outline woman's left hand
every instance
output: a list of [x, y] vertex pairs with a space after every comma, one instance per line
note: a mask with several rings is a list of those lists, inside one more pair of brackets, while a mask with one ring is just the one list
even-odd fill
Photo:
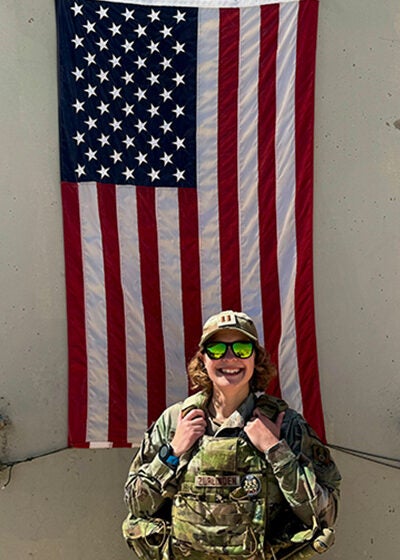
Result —
[[260, 451], [264, 453], [265, 452], [279, 441], [282, 423], [285, 415], [285, 411], [279, 413], [275, 422], [271, 420], [265, 415], [262, 412], [259, 408], [256, 408], [253, 413], [253, 417], [249, 420], [244, 428], [244, 430], [253, 445]]

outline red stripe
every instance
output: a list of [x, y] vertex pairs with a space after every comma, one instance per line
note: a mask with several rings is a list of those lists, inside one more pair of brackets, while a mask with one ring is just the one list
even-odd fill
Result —
[[239, 9], [225, 9], [220, 11], [219, 64], [218, 91], [218, 192], [220, 239], [221, 289], [221, 298], [222, 308], [239, 310], [241, 306], [239, 233], [237, 156], [238, 152], [238, 83], [239, 61], [239, 35], [240, 13]]
[[69, 422], [68, 445], [78, 447], [85, 446], [86, 438], [87, 408], [87, 360], [85, 322], [84, 287], [79, 201], [78, 184], [63, 182], [61, 186], [63, 209], [63, 217], [66, 282], [69, 365]]
[[109, 430], [108, 441], [122, 443], [127, 441], [127, 383], [126, 360], [126, 343], [124, 309], [124, 302], [121, 278], [118, 228], [116, 198], [116, 186], [109, 184], [98, 184], [97, 189], [100, 224], [102, 235], [102, 239], [104, 266], [104, 276], [106, 300], [107, 334], [109, 397]]
[[142, 293], [146, 342], [147, 380], [148, 422], [150, 423], [158, 418], [166, 406], [166, 367], [162, 323], [162, 316], [160, 288], [157, 228], [155, 196], [155, 189], [146, 187], [137, 187], [137, 208], [139, 243]]
[[186, 364], [196, 352], [201, 334], [202, 323], [201, 302], [201, 292], [199, 246], [198, 230], [199, 232], [198, 217], [197, 192], [196, 189], [182, 188], [178, 190], [179, 210], [180, 238], [181, 264], [182, 290], [182, 301]]
[[[279, 23], [279, 5], [270, 5], [261, 7], [261, 23], [258, 103], [259, 107], [258, 138], [259, 184], [258, 188], [259, 206], [260, 264], [260, 272], [262, 292], [263, 326], [265, 337], [265, 346], [270, 352], [274, 362], [278, 363], [278, 349], [281, 332], [281, 319], [277, 251], [276, 202], [275, 147], [276, 99], [276, 58]], [[267, 392], [280, 396], [279, 382], [277, 378], [271, 382]]]
[[297, 247], [297, 270], [295, 292], [295, 309], [300, 381], [303, 398], [304, 415], [323, 439], [325, 435], [318, 372], [318, 366], [315, 327], [313, 283], [313, 247], [312, 243], [313, 173], [314, 119], [314, 89], [318, 4], [317, 0], [305, 0], [299, 4], [298, 34], [296, 72], [296, 225]]

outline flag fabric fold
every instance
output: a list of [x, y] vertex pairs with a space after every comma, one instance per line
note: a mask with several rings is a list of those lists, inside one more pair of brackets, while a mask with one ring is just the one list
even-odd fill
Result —
[[324, 429], [319, 383], [314, 321], [312, 243], [314, 84], [318, 0], [188, 2], [56, 0], [59, 49], [59, 95], [61, 174], [66, 272], [69, 358], [69, 445], [77, 447], [136, 446], [147, 427], [170, 404], [188, 395], [186, 364], [195, 352], [205, 318], [223, 309], [243, 310], [254, 318], [262, 339], [278, 367], [279, 376], [269, 389], [304, 414], [323, 439]]

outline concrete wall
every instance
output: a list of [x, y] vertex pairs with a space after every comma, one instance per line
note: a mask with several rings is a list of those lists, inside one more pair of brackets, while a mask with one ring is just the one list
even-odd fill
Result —
[[[315, 289], [318, 344], [322, 389], [329, 441], [336, 444], [393, 457], [399, 456], [400, 406], [398, 371], [400, 360], [399, 330], [400, 214], [400, 131], [394, 123], [400, 118], [400, 5], [398, 0], [321, 0], [317, 59], [315, 205]], [[0, 460], [14, 460], [65, 447], [67, 408], [67, 362], [62, 228], [58, 167], [56, 45], [54, 9], [52, 0], [0, 0], [0, 279], [2, 297], [0, 305], [0, 414], [10, 416], [11, 425], [0, 433]], [[122, 503], [122, 488], [131, 455], [131, 450], [67, 450], [14, 467], [9, 485], [0, 492], [0, 560], [120, 560], [131, 557], [120, 537], [120, 522], [126, 512]], [[336, 452], [335, 457], [344, 475], [343, 500], [336, 547], [325, 556], [326, 560], [364, 558], [376, 560], [399, 557], [400, 495], [399, 471]], [[0, 484], [7, 482], [7, 472], [1, 472]]]

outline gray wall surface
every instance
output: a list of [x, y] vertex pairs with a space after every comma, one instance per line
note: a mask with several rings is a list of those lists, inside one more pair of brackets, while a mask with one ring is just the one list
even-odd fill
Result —
[[[328, 439], [332, 443], [389, 457], [399, 457], [400, 407], [399, 378], [400, 293], [399, 289], [400, 255], [400, 6], [398, 0], [321, 0], [317, 57], [315, 163], [315, 297], [320, 373]], [[7, 462], [66, 447], [67, 403], [67, 354], [63, 246], [58, 154], [56, 36], [53, 0], [0, 0], [0, 283], [2, 296], [0, 306], [0, 414], [10, 418], [10, 425], [0, 431], [0, 461]], [[82, 450], [70, 449], [15, 466], [9, 484], [0, 491], [0, 560], [121, 560], [133, 557], [120, 537], [120, 523], [125, 514], [121, 492], [132, 454], [132, 450]], [[325, 560], [383, 559], [400, 558], [400, 471], [336, 451], [334, 455], [343, 475], [343, 498], [335, 548], [324, 556]], [[8, 471], [1, 471], [0, 486], [8, 483]]]

